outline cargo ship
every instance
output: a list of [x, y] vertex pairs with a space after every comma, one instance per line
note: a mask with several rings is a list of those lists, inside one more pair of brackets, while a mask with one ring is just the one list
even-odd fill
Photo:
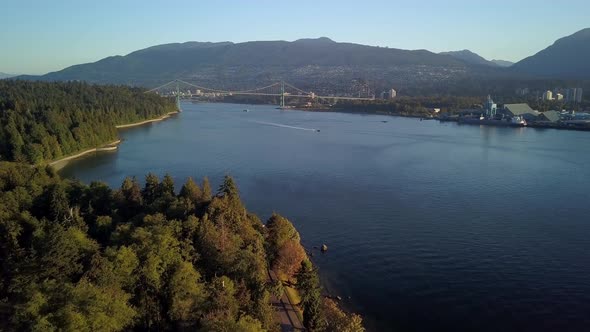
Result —
[[511, 118], [493, 119], [487, 118], [482, 116], [478, 118], [468, 117], [459, 118], [458, 121], [459, 124], [487, 125], [492, 126], [517, 127], [523, 127], [527, 126], [527, 122], [524, 118], [519, 116], [515, 116]]
[[[503, 110], [502, 112], [498, 112], [497, 104], [492, 100], [491, 96], [488, 95], [487, 99], [484, 104], [483, 113], [478, 117], [474, 116], [460, 117], [457, 120], [458, 123], [463, 124], [486, 125], [492, 126], [515, 127], [523, 127], [528, 126], [524, 116], [524, 112], [517, 111]], [[519, 106], [521, 109], [523, 105], [519, 104], [504, 105], [504, 110], [508, 106]], [[529, 109], [528, 105], [524, 105]]]

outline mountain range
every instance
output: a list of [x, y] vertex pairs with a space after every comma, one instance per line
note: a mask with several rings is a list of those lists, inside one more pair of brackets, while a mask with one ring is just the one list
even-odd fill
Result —
[[448, 86], [449, 82], [456, 82], [468, 79], [481, 79], [539, 77], [590, 79], [590, 29], [585, 29], [555, 42], [552, 46], [513, 65], [509, 62], [498, 60], [490, 61], [468, 50], [448, 52], [438, 54], [425, 50], [407, 50], [336, 42], [328, 38], [302, 39], [291, 42], [283, 41], [256, 41], [240, 43], [224, 42], [190, 42], [159, 45], [136, 51], [124, 56], [111, 56], [93, 63], [76, 65], [41, 76], [20, 76], [25, 79], [54, 80], [82, 80], [94, 83], [111, 83], [136, 85], [152, 87], [178, 78], [217, 88], [229, 87], [234, 88], [258, 86], [263, 83], [285, 80], [298, 86], [327, 92], [346, 89], [359, 90], [354, 85], [372, 82], [374, 89], [392, 87]]
[[0, 79], [4, 79], [16, 76], [18, 75], [9, 74], [1, 72], [0, 73]]
[[444, 55], [448, 55], [471, 64], [488, 66], [495, 67], [509, 67], [514, 64], [508, 61], [502, 60], [487, 60], [481, 56], [469, 50], [463, 50], [459, 51], [451, 51], [438, 53]]
[[[398, 82], [440, 80], [455, 75], [460, 75], [469, 70], [470, 64], [450, 56], [436, 54], [425, 50], [406, 50], [336, 42], [326, 37], [315, 39], [302, 39], [291, 42], [283, 41], [257, 41], [240, 43], [222, 42], [218, 43], [200, 42], [193, 42], [159, 45], [133, 52], [125, 56], [112, 56], [93, 63], [72, 66], [60, 71], [47, 74], [36, 78], [44, 80], [82, 80], [98, 83], [118, 83], [151, 86], [178, 78], [194, 81], [211, 86], [221, 87], [228, 84], [238, 87], [256, 86], [256, 84], [284, 79], [292, 83], [314, 84], [323, 86], [338, 85], [344, 81], [349, 82], [358, 78], [376, 81], [382, 80], [393, 85], [392, 79]], [[419, 67], [422, 73], [416, 73]]]

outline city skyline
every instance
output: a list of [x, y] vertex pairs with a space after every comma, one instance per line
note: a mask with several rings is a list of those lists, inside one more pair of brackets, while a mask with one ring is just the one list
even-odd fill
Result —
[[491, 2], [461, 0], [435, 1], [419, 4], [410, 4], [398, 1], [368, 1], [361, 11], [358, 6], [343, 5], [335, 1], [316, 2], [304, 0], [295, 5], [262, 0], [253, 5], [245, 5], [236, 1], [219, 1], [214, 4], [183, 1], [175, 2], [173, 7], [164, 2], [148, 3], [132, 0], [121, 3], [111, 0], [99, 2], [80, 2], [65, 0], [56, 3], [8, 0], [5, 4], [5, 17], [0, 24], [3, 33], [0, 40], [5, 49], [0, 55], [0, 72], [20, 74], [43, 74], [77, 64], [93, 62], [109, 56], [122, 55], [144, 48], [160, 44], [191, 41], [221, 41], [242, 42], [258, 40], [284, 40], [291, 41], [302, 38], [328, 37], [336, 41], [403, 49], [425, 49], [434, 52], [468, 49], [490, 60], [499, 59], [515, 62], [532, 55], [549, 46], [556, 40], [586, 27], [585, 13], [590, 9], [590, 4], [584, 1], [576, 0], [569, 3], [576, 11], [557, 10], [553, 4], [541, 4], [528, 0], [514, 4], [506, 0]]

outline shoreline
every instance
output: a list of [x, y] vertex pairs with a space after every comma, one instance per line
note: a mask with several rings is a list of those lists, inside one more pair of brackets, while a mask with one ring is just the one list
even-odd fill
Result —
[[56, 170], [60, 170], [67, 165], [69, 161], [83, 156], [95, 152], [101, 152], [114, 151], [118, 149], [118, 145], [123, 141], [119, 139], [118, 140], [111, 142], [100, 147], [88, 149], [73, 155], [58, 159], [49, 163], [48, 166], [52, 167]]
[[379, 115], [391, 117], [410, 118], [425, 120], [435, 120], [440, 122], [438, 123], [447, 122], [453, 122], [462, 125], [473, 125], [491, 127], [525, 128], [531, 128], [539, 130], [553, 129], [554, 130], [577, 131], [590, 131], [590, 126], [585, 127], [581, 126], [577, 127], [576, 126], [553, 123], [530, 123], [525, 126], [499, 126], [495, 124], [475, 123], [460, 123], [457, 118], [447, 119], [439, 117], [428, 117], [419, 115], [382, 112], [364, 112], [345, 109], [347, 108], [335, 109], [324, 109], [302, 108], [294, 108], [291, 110], [316, 113], [329, 112], [346, 114], [369, 115]]
[[[411, 118], [427, 120], [437, 120], [440, 122], [458, 122], [456, 118], [445, 119], [444, 117], [423, 115], [420, 114], [396, 113], [384, 111], [375, 111], [367, 112], [349, 108], [331, 107], [317, 108], [319, 107], [299, 107], [296, 106], [285, 108], [285, 111], [289, 110], [320, 113], [326, 112], [347, 114], [368, 115], [379, 115], [392, 117]], [[523, 127], [533, 128], [541, 130], [548, 129], [571, 131], [590, 131], [590, 124], [577, 126], [572, 124], [546, 123], [534, 123], [532, 122]], [[274, 104], [243, 102], [206, 101], [203, 103], [222, 103], [246, 105], [274, 105]], [[497, 125], [491, 124], [469, 124], [490, 127], [498, 127]], [[514, 128], [521, 128], [517, 126]]]
[[[123, 141], [120, 139], [103, 145], [102, 146], [85, 150], [73, 155], [61, 158], [48, 163], [48, 166], [53, 167], [57, 171], [58, 171], [65, 167], [71, 160], [76, 159], [91, 153], [116, 151], [118, 149], [118, 145]], [[179, 113], [179, 110], [174, 112], [170, 112], [158, 118], [154, 119], [146, 120], [134, 123], [122, 125], [116, 125], [115, 128], [118, 129], [130, 128], [164, 120], [174, 115]]]
[[130, 128], [131, 127], [139, 126], [155, 122], [158, 122], [166, 119], [174, 115], [179, 113], [179, 111], [174, 111], [176, 112], [170, 112], [158, 118], [154, 119], [146, 120], [134, 123], [121, 125], [116, 125], [115, 128], [118, 129]]

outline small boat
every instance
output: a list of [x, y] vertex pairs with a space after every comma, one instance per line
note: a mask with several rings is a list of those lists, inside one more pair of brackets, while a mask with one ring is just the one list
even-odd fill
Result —
[[248, 112], [251, 110], [247, 109], [244, 109], [243, 112]]
[[316, 132], [320, 132], [320, 129], [316, 129]]
[[383, 123], [387, 123], [389, 121], [385, 120], [380, 121]]

